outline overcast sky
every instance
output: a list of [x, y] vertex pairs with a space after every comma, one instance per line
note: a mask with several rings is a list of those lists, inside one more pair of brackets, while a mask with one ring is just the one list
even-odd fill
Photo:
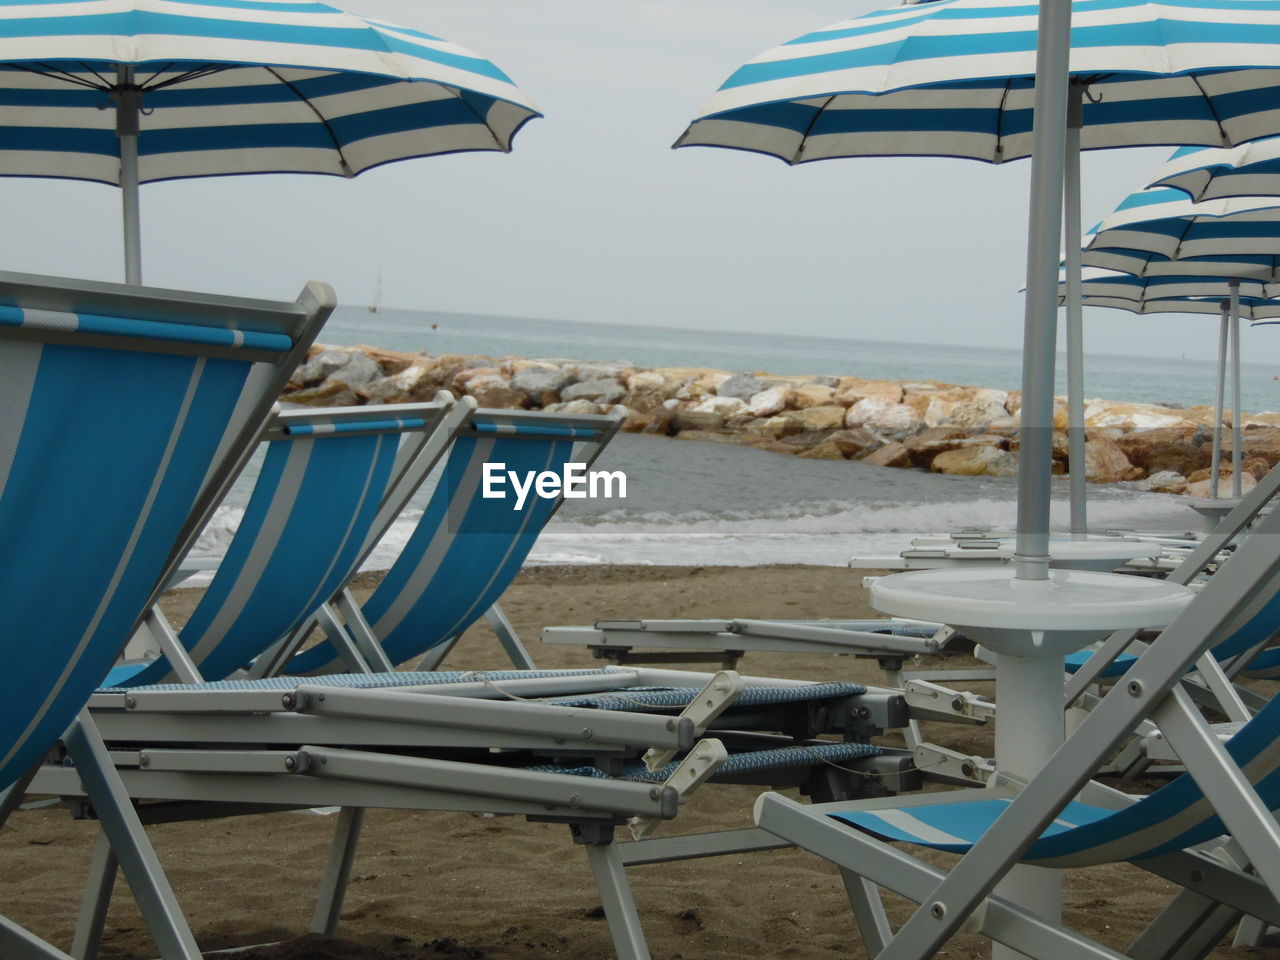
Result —
[[[346, 9], [431, 31], [490, 58], [528, 92], [546, 115], [524, 127], [511, 154], [466, 154], [390, 164], [353, 179], [272, 175], [151, 184], [142, 189], [144, 277], [151, 284], [290, 299], [307, 278], [329, 280], [344, 303], [368, 303], [382, 270], [385, 305], [572, 320], [840, 336], [937, 344], [1020, 346], [1029, 162], [999, 166], [949, 159], [847, 159], [790, 167], [772, 158], [719, 149], [669, 149], [702, 103], [739, 64], [769, 47], [837, 20], [887, 5], [878, 0], [346, 0]], [[5, 180], [5, 267], [19, 270], [120, 280], [119, 192], [111, 187], [65, 181]], [[1093, 309], [1085, 313], [1088, 351], [1145, 355], [1211, 354], [1216, 348], [1215, 318], [1151, 317]], [[1163, 149], [1096, 151], [1084, 157], [1083, 217], [1086, 228], [1141, 184], [1170, 151]], [[1280, 361], [1280, 327], [1246, 333], [1247, 360]]]

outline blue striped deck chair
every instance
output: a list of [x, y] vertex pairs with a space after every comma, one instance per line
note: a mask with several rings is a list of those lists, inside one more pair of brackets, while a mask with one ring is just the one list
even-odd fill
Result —
[[[6, 655], [0, 687], [0, 824], [17, 804], [39, 763], [62, 737], [111, 842], [129, 850], [122, 863], [157, 943], [166, 957], [199, 957], [194, 942], [84, 706], [256, 441], [271, 405], [333, 307], [333, 292], [320, 283], [307, 286], [297, 304], [284, 304], [0, 272], [0, 518], [6, 546], [0, 554], [0, 599], [5, 611], [0, 643]], [[24, 958], [67, 956], [8, 921], [0, 921], [0, 956]]]
[[533, 663], [497, 602], [518, 572], [542, 530], [563, 501], [529, 495], [518, 510], [512, 498], [485, 498], [484, 465], [503, 463], [510, 472], [561, 471], [568, 462], [590, 466], [621, 425], [617, 417], [483, 409], [475, 411], [453, 441], [441, 479], [405, 547], [374, 593], [360, 606], [344, 591], [334, 604], [365, 660], [354, 663], [328, 640], [277, 666], [290, 674], [329, 673], [344, 669], [385, 671], [415, 658], [422, 658], [419, 670], [435, 669], [464, 630], [484, 616], [489, 620], [514, 665], [531, 670]]
[[[1199, 658], [1242, 613], [1271, 595], [1280, 572], [1280, 514], [1265, 518], [1186, 609], [1132, 665], [1035, 776], [1023, 786], [1009, 779], [996, 789], [958, 791], [889, 800], [802, 807], [776, 794], [764, 794], [756, 804], [756, 823], [773, 834], [833, 861], [842, 869], [869, 955], [902, 958], [931, 957], [963, 924], [1031, 957], [1117, 957], [1116, 953], [1055, 922], [1042, 919], [991, 892], [1015, 862], [1066, 867], [1128, 860], [1186, 887], [1143, 934], [1135, 948], [1142, 957], [1198, 957], [1209, 951], [1224, 931], [1245, 915], [1280, 925], [1280, 832], [1273, 811], [1280, 806], [1280, 703], [1273, 701], [1223, 744], [1179, 682], [1187, 664]], [[1089, 781], [1101, 760], [1147, 716], [1156, 723], [1188, 773], [1139, 801]], [[875, 890], [878, 883], [921, 904], [914, 914], [896, 933], [889, 928]], [[963, 854], [948, 872], [926, 864], [891, 845], [899, 841]]]
[[119, 665], [106, 677], [103, 687], [135, 686], [174, 680], [191, 683], [226, 678], [296, 630], [357, 571], [376, 541], [375, 524], [388, 498], [403, 506], [407, 476], [424, 477], [442, 452], [466, 409], [451, 417], [452, 397], [445, 393], [436, 402], [288, 411], [274, 414], [264, 434], [265, 457], [240, 524], [210, 584], [185, 626], [177, 635], [156, 606], [148, 614], [147, 625], [164, 653], [157, 660]]

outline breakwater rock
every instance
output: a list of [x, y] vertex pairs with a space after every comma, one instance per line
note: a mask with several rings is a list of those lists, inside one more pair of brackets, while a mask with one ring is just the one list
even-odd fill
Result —
[[[441, 389], [473, 397], [484, 407], [543, 409], [576, 413], [616, 413], [624, 418], [623, 430], [698, 440], [751, 445], [774, 452], [809, 458], [858, 460], [886, 467], [927, 469], [953, 475], [1010, 476], [1017, 472], [1020, 392], [941, 383], [869, 379], [856, 376], [782, 376], [761, 372], [729, 372], [697, 367], [640, 368], [630, 364], [452, 355], [403, 354], [371, 347], [316, 347], [292, 378], [284, 399], [313, 406], [427, 400]], [[1138, 481], [1153, 491], [1208, 496], [1213, 408], [1089, 400], [1086, 407], [1086, 473], [1090, 482]], [[1243, 417], [1242, 482], [1247, 491], [1280, 457], [1280, 413], [1260, 413]], [[1065, 399], [1058, 398], [1055, 411], [1054, 470], [1069, 470]], [[1229, 453], [1221, 476], [1231, 476]]]

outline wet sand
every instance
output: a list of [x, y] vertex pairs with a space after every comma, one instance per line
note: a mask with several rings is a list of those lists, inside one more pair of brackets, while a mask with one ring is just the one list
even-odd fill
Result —
[[[283, 813], [153, 827], [150, 834], [201, 946], [206, 952], [236, 947], [238, 960], [423, 960], [459, 958], [599, 960], [614, 954], [583, 852], [572, 845], [565, 826], [475, 815], [370, 811], [337, 938], [307, 935], [334, 817], [308, 813]], [[634, 868], [628, 872], [656, 960], [865, 957], [837, 872], [831, 865], [799, 850], [771, 852]], [[599, 666], [579, 648], [544, 645], [537, 640], [540, 627], [622, 617], [871, 617], [859, 575], [837, 567], [702, 568], [573, 566], [526, 569], [502, 602], [541, 667]], [[0, 833], [0, 901], [4, 914], [67, 949], [97, 826], [54, 808], [19, 811]], [[1064, 882], [1067, 923], [1121, 952], [1177, 888], [1130, 865], [1072, 871]], [[739, 667], [745, 673], [813, 679], [883, 682], [876, 663], [849, 657], [752, 654]], [[698, 792], [664, 834], [749, 826], [755, 787], [709, 786]], [[157, 955], [124, 883], [117, 884], [101, 954], [107, 960], [139, 960]], [[468, 631], [445, 666], [483, 669], [504, 664], [498, 644], [483, 624]], [[934, 739], [971, 752], [990, 753], [989, 729], [933, 725]], [[989, 955], [987, 940], [963, 934], [947, 944], [938, 956], [975, 959]], [[172, 619], [181, 623], [199, 592], [179, 589], [164, 600]], [[1221, 947], [1214, 958], [1280, 957], [1280, 949], [1249, 950]], [[906, 916], [906, 902], [890, 897], [891, 916], [898, 923]]]

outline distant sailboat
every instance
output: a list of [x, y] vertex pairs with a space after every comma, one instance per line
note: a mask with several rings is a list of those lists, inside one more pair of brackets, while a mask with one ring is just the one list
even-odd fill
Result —
[[379, 271], [377, 283], [373, 300], [368, 307], [369, 313], [376, 313], [380, 312], [381, 308], [382, 291], [383, 287], [382, 280], [382, 273]]

